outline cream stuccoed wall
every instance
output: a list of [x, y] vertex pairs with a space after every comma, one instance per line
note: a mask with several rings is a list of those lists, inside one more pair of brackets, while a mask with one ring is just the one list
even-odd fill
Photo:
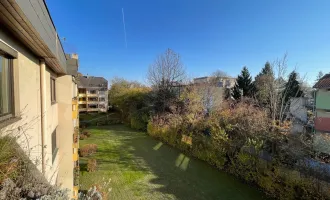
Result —
[[60, 166], [58, 178], [57, 182], [61, 187], [66, 188], [70, 190], [69, 194], [72, 194], [73, 182], [73, 166], [74, 168], [73, 159], [73, 139], [74, 127], [72, 117], [72, 96], [74, 88], [76, 85], [73, 81], [71, 75], [67, 75], [57, 78], [56, 87], [57, 85], [57, 95], [58, 113], [60, 113], [58, 117], [59, 123], [57, 130], [59, 142], [59, 152]]
[[30, 158], [36, 165], [40, 172], [42, 171], [41, 158], [41, 124], [40, 115], [41, 111], [40, 100], [40, 74], [39, 59], [32, 54], [24, 45], [20, 43], [7, 32], [3, 29], [0, 29], [0, 39], [9, 45], [8, 46], [14, 49], [18, 52], [17, 62], [18, 66], [18, 84], [20, 99], [19, 97], [20, 114], [21, 120], [4, 128], [1, 131], [1, 133], [9, 133], [8, 130], [15, 130], [13, 134], [21, 135], [18, 142], [23, 149], [28, 154]]
[[[45, 75], [46, 85], [45, 90], [46, 88], [46, 103], [45, 118], [46, 116], [45, 123], [46, 131], [44, 135], [44, 140], [46, 145], [45, 150], [45, 163], [46, 177], [50, 182], [54, 184], [56, 181], [58, 173], [59, 165], [59, 158], [58, 153], [54, 156], [56, 156], [53, 163], [52, 144], [52, 133], [54, 132], [58, 125], [58, 105], [57, 100], [55, 104], [51, 102], [51, 90], [50, 92], [51, 86], [50, 87], [51, 77], [51, 71], [47, 68]], [[57, 147], [59, 146], [58, 133], [57, 134]], [[57, 94], [58, 90], [56, 86], [56, 97], [58, 96]], [[55, 84], [57, 87], [57, 78]], [[55, 73], [53, 76], [56, 77]]]
[[[16, 78], [18, 85], [20, 115], [21, 119], [18, 121], [8, 126], [4, 127], [1, 131], [1, 133], [10, 133], [9, 130], [14, 130], [14, 134], [20, 135], [18, 142], [26, 152], [30, 158], [36, 165], [40, 172], [42, 172], [42, 150], [41, 127], [41, 102], [40, 79], [40, 60], [34, 54], [7, 31], [3, 29], [0, 29], [0, 40], [18, 52], [18, 56], [16, 60], [18, 65], [18, 70]], [[45, 165], [45, 177], [52, 183], [56, 183], [59, 159], [58, 155], [52, 164], [52, 148], [51, 135], [53, 131], [58, 125], [58, 104], [51, 104], [50, 95], [50, 71], [46, 71], [45, 75], [46, 83], [46, 109], [44, 114], [46, 123], [46, 131], [44, 135]]]

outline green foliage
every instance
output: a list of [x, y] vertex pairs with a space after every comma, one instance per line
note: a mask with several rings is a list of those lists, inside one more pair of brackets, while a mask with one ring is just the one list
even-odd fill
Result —
[[255, 83], [254, 81], [256, 92], [256, 97], [260, 104], [264, 106], [266, 106], [270, 103], [271, 99], [271, 94], [273, 93], [274, 87], [273, 89], [274, 81], [275, 79], [273, 70], [269, 62], [266, 62], [265, 66], [263, 67], [261, 71], [255, 78]]
[[136, 82], [130, 82], [123, 79], [113, 79], [111, 87], [109, 91], [109, 100], [111, 104], [114, 108], [120, 112], [122, 121], [127, 123], [131, 125], [131, 127], [141, 130], [146, 130], [147, 121], [148, 121], [150, 113], [149, 104], [149, 98], [151, 89]]
[[141, 108], [130, 115], [130, 124], [132, 128], [139, 130], [147, 130], [147, 125], [150, 117], [149, 110], [148, 108]]
[[[233, 89], [233, 97], [236, 99], [240, 99], [242, 95], [243, 96], [248, 97], [252, 97], [253, 95], [254, 86], [252, 80], [252, 78], [249, 72], [247, 67], [243, 67], [243, 68], [240, 75], [238, 75], [235, 86]], [[243, 94], [241, 93], [242, 91], [243, 93]]]
[[288, 80], [285, 85], [285, 90], [283, 92], [284, 101], [285, 103], [289, 101], [290, 98], [299, 97], [303, 96], [303, 91], [301, 89], [300, 83], [299, 83], [297, 79], [298, 79], [298, 75], [296, 71], [292, 71], [289, 76]]

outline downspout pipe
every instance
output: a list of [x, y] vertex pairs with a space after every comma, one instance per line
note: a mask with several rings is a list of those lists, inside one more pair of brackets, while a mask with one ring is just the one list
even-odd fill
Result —
[[41, 141], [42, 149], [41, 147], [42, 155], [42, 172], [45, 176], [45, 141], [46, 123], [45, 113], [46, 107], [46, 77], [45, 79], [46, 67], [45, 62], [44, 60], [40, 60], [40, 85], [41, 111], [40, 116], [41, 114]]

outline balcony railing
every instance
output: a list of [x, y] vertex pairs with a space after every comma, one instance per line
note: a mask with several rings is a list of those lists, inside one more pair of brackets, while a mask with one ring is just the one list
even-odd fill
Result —
[[98, 104], [100, 102], [96, 101], [88, 101], [87, 104]]
[[78, 104], [86, 104], [88, 102], [86, 101], [78, 101]]
[[97, 97], [99, 95], [96, 93], [88, 93], [87, 96], [90, 97]]
[[81, 97], [85, 97], [88, 96], [84, 93], [79, 93], [78, 96]]
[[87, 108], [79, 108], [79, 112], [83, 111], [87, 111]]
[[98, 111], [100, 109], [98, 108], [88, 108], [87, 111]]

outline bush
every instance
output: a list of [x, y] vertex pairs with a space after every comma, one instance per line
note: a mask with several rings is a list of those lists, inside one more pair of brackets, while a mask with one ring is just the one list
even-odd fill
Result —
[[97, 145], [95, 144], [88, 144], [86, 145], [81, 148], [80, 149], [80, 155], [81, 157], [85, 157], [90, 155], [96, 152], [97, 150]]
[[80, 141], [81, 140], [87, 139], [87, 136], [83, 134], [80, 134], [79, 139], [80, 137]]
[[88, 172], [92, 172], [96, 171], [97, 166], [97, 162], [96, 159], [88, 159], [87, 168], [87, 170]]
[[87, 137], [90, 137], [91, 136], [91, 132], [87, 131], [83, 131], [85, 132], [81, 133]]
[[149, 115], [148, 110], [144, 109], [142, 109], [140, 110], [135, 112], [131, 115], [130, 120], [130, 124], [132, 128], [139, 130], [147, 130], [147, 126], [149, 118]]

